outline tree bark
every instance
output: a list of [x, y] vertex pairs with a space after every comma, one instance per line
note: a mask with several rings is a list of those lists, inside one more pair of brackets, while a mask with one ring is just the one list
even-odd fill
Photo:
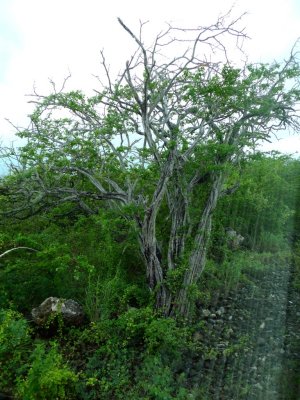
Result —
[[190, 286], [197, 283], [201, 274], [203, 271], [205, 266], [206, 258], [210, 237], [212, 224], [212, 215], [215, 208], [222, 189], [223, 179], [223, 173], [218, 173], [213, 180], [212, 187], [204, 208], [201, 218], [197, 228], [197, 232], [194, 241], [194, 248], [189, 259], [189, 264], [184, 276], [183, 284], [178, 294], [175, 298], [170, 313], [174, 315], [188, 316], [191, 310], [191, 306], [192, 304], [189, 298], [189, 290]]
[[158, 256], [159, 254], [156, 235], [156, 223], [157, 215], [167, 189], [167, 185], [174, 168], [174, 153], [171, 151], [166, 162], [150, 205], [145, 212], [144, 220], [142, 222], [140, 239], [141, 249], [146, 265], [147, 278], [150, 290], [157, 290], [156, 299], [156, 307], [159, 309], [164, 308], [169, 302], [169, 298], [164, 281], [164, 276], [161, 257]]

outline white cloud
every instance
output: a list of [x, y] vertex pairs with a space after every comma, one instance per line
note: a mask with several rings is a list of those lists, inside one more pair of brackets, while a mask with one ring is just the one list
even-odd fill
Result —
[[[17, 47], [12, 48], [8, 71], [0, 86], [0, 136], [6, 140], [12, 138], [12, 130], [3, 118], [8, 117], [17, 124], [27, 123], [25, 117], [30, 111], [31, 106], [27, 104], [26, 94], [31, 93], [34, 82], [40, 92], [47, 93], [49, 89], [48, 78], [60, 83], [70, 70], [73, 76], [67, 88], [77, 88], [90, 91], [97, 86], [97, 82], [93, 79], [92, 74], [100, 74], [100, 50], [104, 47], [107, 58], [115, 69], [119, 69], [134, 48], [134, 44], [117, 23], [116, 17], [120, 16], [132, 29], [138, 29], [139, 20], [150, 20], [149, 31], [153, 33], [159, 31], [165, 21], [188, 26], [203, 25], [214, 22], [218, 15], [230, 9], [233, 4], [233, 0], [188, 0], [177, 2], [169, 0], [154, 0], [147, 2], [135, 0], [111, 0], [105, 3], [98, 0], [11, 0], [11, 23], [17, 29], [20, 42]], [[300, 35], [299, 24], [300, 15], [293, 0], [240, 0], [235, 2], [234, 15], [238, 15], [245, 11], [250, 12], [241, 23], [252, 38], [245, 46], [251, 60], [268, 61], [286, 56], [295, 40]]]
[[261, 147], [262, 150], [267, 152], [273, 150], [292, 155], [296, 157], [300, 157], [300, 137], [293, 136], [282, 138], [278, 140], [275, 140], [271, 143], [264, 143]]

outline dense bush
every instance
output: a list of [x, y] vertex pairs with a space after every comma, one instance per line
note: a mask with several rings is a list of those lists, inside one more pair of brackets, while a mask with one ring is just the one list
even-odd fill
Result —
[[[143, 261], [140, 257], [136, 233], [131, 224], [115, 211], [100, 209], [97, 215], [85, 216], [79, 214], [60, 216], [65, 211], [63, 207], [28, 220], [2, 226], [0, 238], [0, 251], [19, 246], [34, 247], [38, 252], [15, 251], [1, 259], [0, 278], [0, 385], [2, 391], [23, 400], [80, 398], [88, 400], [107, 399], [194, 399], [193, 390], [188, 386], [185, 371], [186, 357], [195, 352], [210, 352], [203, 343], [195, 347], [192, 339], [195, 326], [202, 326], [201, 309], [214, 305], [220, 296], [222, 299], [243, 285], [251, 285], [251, 278], [264, 273], [267, 268], [282, 267], [290, 263], [292, 248], [295, 268], [295, 287], [300, 288], [299, 245], [297, 238], [298, 214], [296, 201], [299, 185], [299, 163], [289, 158], [276, 156], [272, 157], [250, 157], [239, 176], [240, 186], [236, 192], [221, 199], [216, 215], [206, 267], [197, 287], [192, 288], [197, 307], [194, 312], [195, 323], [167, 318], [153, 311], [154, 295], [146, 285]], [[41, 332], [30, 328], [30, 311], [48, 296], [72, 298], [83, 305], [90, 323], [81, 328], [68, 328], [49, 334], [52, 344], [45, 338], [41, 341]], [[170, 227], [162, 207], [158, 229], [158, 235], [165, 257], [167, 245], [165, 238]], [[185, 268], [184, 258], [181, 266], [166, 276], [170, 290], [177, 290]], [[246, 238], [235, 251], [228, 244], [225, 232], [229, 226]], [[199, 194], [199, 203], [206, 197], [204, 192]], [[195, 199], [195, 209], [199, 206]], [[294, 238], [294, 248], [290, 247]]]
[[46, 347], [44, 343], [39, 343], [36, 346], [30, 357], [30, 367], [28, 371], [27, 376], [22, 379], [18, 379], [17, 388], [17, 394], [20, 399], [25, 400], [51, 400], [55, 399], [64, 400], [76, 399], [74, 385], [77, 380], [76, 374], [67, 367], [62, 356], [58, 351], [56, 343], [52, 343], [50, 349], [46, 351]]
[[26, 320], [18, 313], [12, 310], [0, 310], [0, 387], [2, 391], [10, 393], [14, 387], [17, 379], [23, 375], [28, 368], [28, 362], [32, 347], [30, 333], [30, 329]]

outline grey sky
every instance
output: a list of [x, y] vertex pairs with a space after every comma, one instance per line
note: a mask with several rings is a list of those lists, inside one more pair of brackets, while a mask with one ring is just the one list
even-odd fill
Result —
[[[5, 121], [6, 117], [18, 125], [26, 125], [26, 115], [30, 113], [31, 107], [25, 94], [31, 94], [34, 82], [40, 92], [47, 94], [50, 91], [48, 77], [59, 83], [71, 70], [72, 78], [67, 89], [77, 88], [89, 92], [98, 85], [92, 75], [100, 73], [99, 51], [104, 48], [107, 58], [116, 69], [120, 68], [133, 47], [129, 37], [123, 32], [115, 19], [119, 16], [133, 29], [138, 28], [139, 20], [149, 20], [149, 34], [160, 31], [164, 22], [187, 26], [204, 25], [215, 21], [218, 15], [228, 10], [233, 4], [233, 0], [187, 0], [183, 1], [161, 0], [153, 0], [146, 2], [139, 0], [111, 0], [106, 2], [98, 0], [0, 0], [0, 141], [7, 143], [14, 139], [13, 128]], [[251, 39], [244, 45], [251, 61], [261, 61], [266, 62], [286, 57], [295, 41], [300, 35], [300, 2], [296, 0], [235, 0], [233, 15], [237, 16], [243, 12], [248, 12], [242, 23]], [[294, 137], [280, 141], [274, 146], [281, 151], [294, 152], [300, 149], [300, 139]]]

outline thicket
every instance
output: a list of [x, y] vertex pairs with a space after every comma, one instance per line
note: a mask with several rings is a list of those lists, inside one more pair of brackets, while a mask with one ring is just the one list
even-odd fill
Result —
[[[190, 320], [166, 318], [154, 309], [155, 297], [148, 287], [145, 277], [145, 267], [138, 248], [135, 229], [118, 211], [103, 206], [96, 215], [86, 216], [69, 204], [46, 210], [26, 220], [12, 221], [8, 219], [1, 225], [0, 254], [12, 247], [27, 246], [38, 251], [17, 250], [1, 258], [0, 282], [0, 387], [2, 392], [13, 395], [17, 399], [158, 399], [179, 399], [198, 398], [199, 394], [189, 386], [186, 376], [185, 361], [193, 354], [210, 353], [210, 348], [202, 347], [192, 339], [195, 329], [201, 325], [201, 311], [251, 280], [251, 275], [272, 267], [292, 263], [292, 256], [299, 271], [299, 186], [300, 166], [299, 161], [279, 154], [261, 155], [246, 158], [234, 177], [239, 181], [239, 188], [232, 194], [222, 198], [216, 210], [206, 269], [192, 293], [196, 306]], [[29, 312], [48, 296], [71, 298], [82, 304], [87, 315], [86, 324], [79, 328], [62, 327], [58, 330], [42, 331], [34, 326]], [[234, 229], [245, 238], [238, 250], [231, 248], [226, 235], [228, 228]], [[158, 225], [158, 237], [164, 242], [167, 229], [162, 209], [161, 221]], [[168, 279], [169, 290], [175, 290], [181, 279], [175, 274]], [[201, 206], [201, 192], [197, 201], [193, 202], [195, 210]], [[2, 204], [8, 200], [3, 195]]]

